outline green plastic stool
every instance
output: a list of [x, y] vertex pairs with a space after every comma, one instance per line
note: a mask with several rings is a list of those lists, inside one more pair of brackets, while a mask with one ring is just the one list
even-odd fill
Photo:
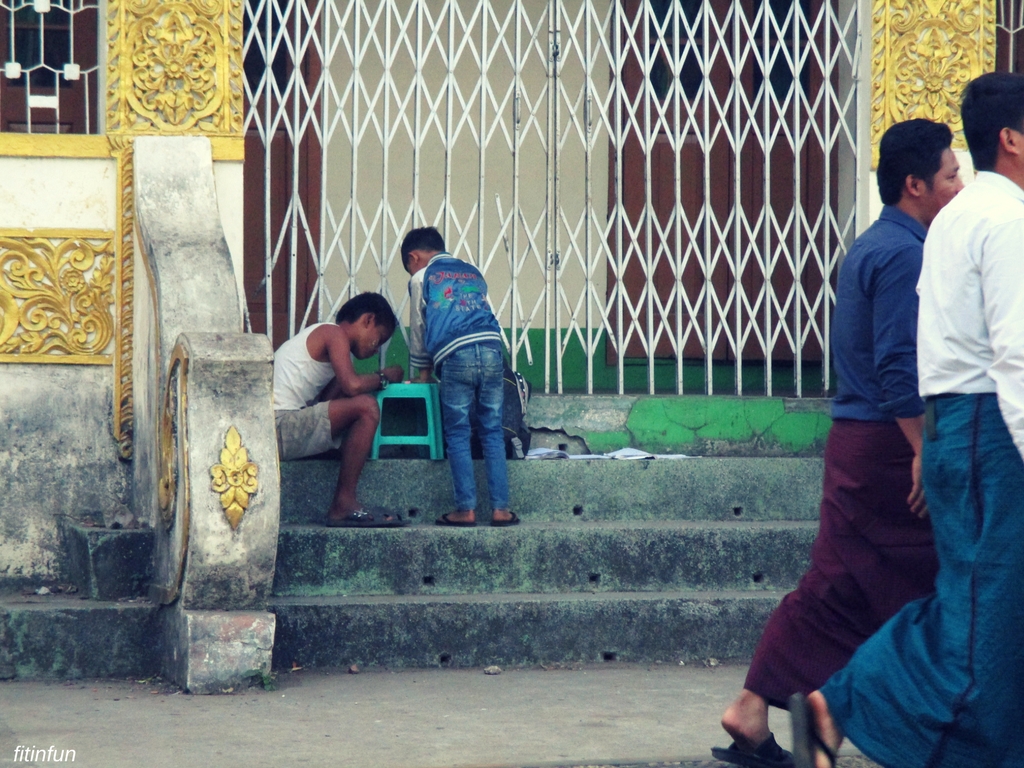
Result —
[[[444, 458], [444, 449], [441, 412], [438, 383], [392, 383], [385, 389], [376, 393], [381, 412], [381, 420], [376, 431], [371, 450], [370, 459], [378, 460], [380, 445], [411, 445], [428, 447], [430, 459], [439, 460]], [[425, 406], [427, 435], [384, 435], [380, 432], [384, 422], [384, 402], [389, 399], [422, 400]]]

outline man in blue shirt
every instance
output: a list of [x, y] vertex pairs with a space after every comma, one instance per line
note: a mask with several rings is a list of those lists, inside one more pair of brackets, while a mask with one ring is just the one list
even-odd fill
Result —
[[884, 208], [878, 220], [857, 239], [841, 266], [832, 329], [833, 359], [839, 382], [832, 406], [833, 425], [825, 448], [825, 473], [819, 532], [812, 549], [810, 569], [769, 619], [748, 673], [742, 693], [723, 714], [722, 725], [735, 741], [729, 748], [712, 750], [717, 759], [755, 768], [789, 768], [793, 756], [778, 746], [768, 728], [767, 705], [785, 706], [790, 694], [813, 692], [848, 661], [856, 649], [907, 602], [933, 592], [937, 561], [920, 478], [924, 405], [918, 393], [916, 350], [918, 296], [916, 291], [926, 230], [938, 212], [963, 188], [948, 126], [918, 119], [893, 125], [881, 139], [877, 178]]

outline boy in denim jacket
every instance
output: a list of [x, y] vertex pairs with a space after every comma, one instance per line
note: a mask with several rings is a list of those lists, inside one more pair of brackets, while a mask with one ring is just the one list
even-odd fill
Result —
[[457, 510], [442, 515], [435, 523], [446, 526], [471, 527], [476, 525], [476, 490], [470, 448], [470, 407], [475, 403], [493, 511], [490, 526], [500, 527], [518, 524], [519, 518], [508, 509], [508, 481], [502, 429], [503, 390], [503, 341], [500, 328], [488, 301], [486, 282], [478, 269], [446, 252], [444, 240], [433, 226], [411, 230], [401, 242], [402, 265], [410, 275], [410, 365], [420, 372], [412, 381], [429, 382], [436, 369], [438, 375], [445, 436]]

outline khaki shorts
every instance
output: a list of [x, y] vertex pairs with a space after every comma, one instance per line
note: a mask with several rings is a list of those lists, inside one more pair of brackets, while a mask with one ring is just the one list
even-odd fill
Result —
[[279, 458], [284, 461], [297, 459], [322, 453], [340, 447], [342, 443], [342, 437], [333, 438], [329, 416], [329, 402], [323, 402], [298, 410], [275, 410]]

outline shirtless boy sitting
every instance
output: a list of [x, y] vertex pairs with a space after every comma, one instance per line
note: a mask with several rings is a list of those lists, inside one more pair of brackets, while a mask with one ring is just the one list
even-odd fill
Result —
[[378, 293], [363, 293], [344, 304], [336, 315], [336, 322], [311, 325], [277, 349], [274, 361], [274, 405], [280, 458], [284, 461], [296, 459], [341, 447], [342, 455], [337, 486], [326, 521], [327, 527], [397, 527], [405, 524], [400, 515], [363, 510], [356, 497], [357, 482], [372, 446], [380, 415], [377, 401], [373, 393], [403, 379], [403, 367], [396, 365], [368, 374], [356, 374], [351, 358], [368, 359], [392, 336], [398, 322], [388, 302]]

